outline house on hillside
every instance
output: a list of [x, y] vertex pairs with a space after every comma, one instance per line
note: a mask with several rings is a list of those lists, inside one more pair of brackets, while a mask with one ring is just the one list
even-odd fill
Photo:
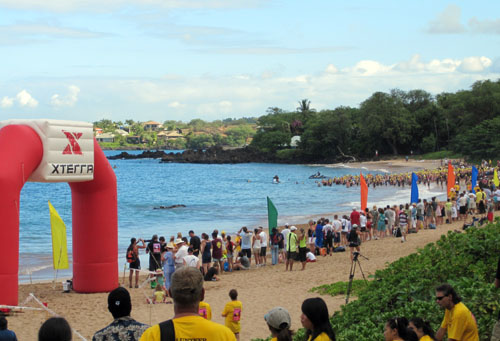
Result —
[[161, 140], [167, 141], [168, 140], [175, 140], [180, 138], [184, 138], [184, 135], [183, 135], [176, 130], [172, 131], [162, 131], [157, 134], [158, 139]]
[[126, 138], [126, 142], [132, 144], [140, 144], [141, 142], [141, 137], [139, 136], [127, 136]]
[[123, 136], [128, 136], [129, 134], [128, 132], [122, 129], [117, 129], [115, 130], [115, 134], [117, 134]]
[[301, 137], [297, 135], [291, 138], [290, 145], [291, 148], [297, 148], [301, 141]]
[[114, 142], [115, 139], [114, 134], [110, 133], [102, 133], [97, 136], [96, 137], [96, 141], [99, 142], [106, 142], [110, 143]]
[[158, 122], [153, 121], [150, 121], [143, 123], [144, 130], [148, 131], [157, 131], [161, 129], [162, 128], [162, 124]]

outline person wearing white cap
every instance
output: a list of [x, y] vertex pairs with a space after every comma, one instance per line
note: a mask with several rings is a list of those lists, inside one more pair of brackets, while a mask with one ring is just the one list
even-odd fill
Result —
[[176, 270], [184, 266], [184, 259], [188, 254], [188, 246], [186, 245], [185, 244], [183, 240], [179, 238], [175, 239], [175, 244], [177, 248], [177, 251], [174, 256], [175, 266]]
[[290, 316], [288, 312], [285, 308], [279, 307], [275, 307], [268, 312], [264, 317], [272, 336], [271, 341], [284, 340], [291, 341], [293, 333], [290, 329], [291, 325], [291, 320]]
[[298, 247], [297, 246], [298, 238], [295, 231], [298, 229], [294, 226], [291, 226], [290, 231], [290, 232], [287, 237], [287, 245], [286, 249], [287, 253], [286, 258], [286, 270], [287, 272], [289, 267], [291, 272], [292, 271], [294, 260], [298, 259], [297, 258], [297, 251]]

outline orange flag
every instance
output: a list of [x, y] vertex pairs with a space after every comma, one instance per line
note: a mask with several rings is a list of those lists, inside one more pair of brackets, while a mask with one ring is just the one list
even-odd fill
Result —
[[365, 210], [367, 206], [368, 191], [368, 187], [362, 173], [360, 173], [361, 192], [361, 211], [365, 211]]
[[448, 164], [448, 168], [447, 187], [447, 193], [449, 198], [450, 196], [451, 188], [454, 188], [455, 184], [455, 178], [454, 169], [451, 163], [451, 161], [449, 161]]

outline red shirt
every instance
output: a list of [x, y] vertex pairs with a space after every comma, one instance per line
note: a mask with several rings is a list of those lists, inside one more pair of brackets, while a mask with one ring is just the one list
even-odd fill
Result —
[[351, 226], [355, 224], [359, 226], [360, 226], [360, 213], [358, 211], [354, 210], [351, 214], [350, 216]]

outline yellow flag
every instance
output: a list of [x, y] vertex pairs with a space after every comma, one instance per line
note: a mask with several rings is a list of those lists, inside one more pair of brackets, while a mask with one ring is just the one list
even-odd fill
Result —
[[493, 181], [496, 187], [499, 187], [499, 183], [500, 183], [498, 178], [497, 169], [495, 168], [494, 172]]
[[52, 237], [53, 259], [53, 263], [54, 269], [69, 269], [67, 250], [66, 227], [63, 221], [55, 209], [49, 201], [48, 203], [50, 212], [50, 216]]

